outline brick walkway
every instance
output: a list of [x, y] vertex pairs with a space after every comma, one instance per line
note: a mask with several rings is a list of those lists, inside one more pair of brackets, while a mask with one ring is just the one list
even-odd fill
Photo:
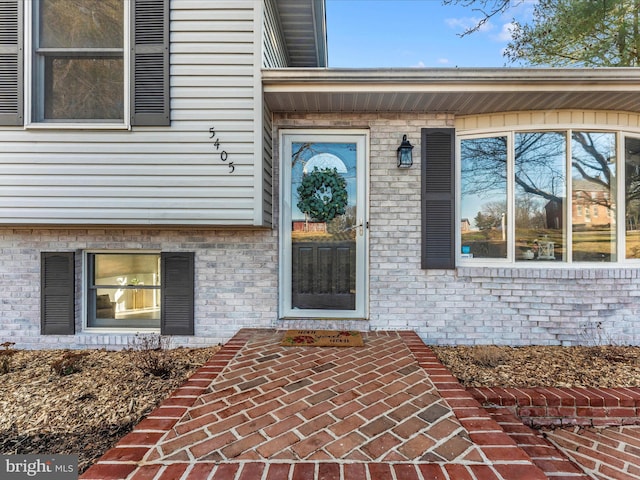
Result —
[[242, 330], [187, 382], [81, 476], [84, 480], [127, 479], [199, 479], [250, 480], [354, 479], [535, 480], [585, 477], [556, 449], [546, 442], [542, 450], [533, 431], [529, 437], [520, 436], [519, 427], [528, 428], [504, 411], [484, 409], [439, 362], [431, 350], [412, 332], [367, 332], [364, 348], [279, 347], [281, 333], [270, 330]]
[[640, 429], [636, 426], [625, 426], [602, 429], [577, 426], [569, 429], [557, 429], [546, 432], [547, 438], [586, 472], [599, 479], [606, 480], [628, 480], [640, 478]]

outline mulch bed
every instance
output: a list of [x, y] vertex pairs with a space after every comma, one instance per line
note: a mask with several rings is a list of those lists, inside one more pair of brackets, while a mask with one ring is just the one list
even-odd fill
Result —
[[[200, 349], [184, 348], [142, 351], [135, 350], [115, 351], [98, 350], [88, 351], [18, 351], [8, 359], [8, 373], [0, 373], [0, 454], [78, 454], [80, 473], [111, 447], [217, 351], [219, 346]], [[0, 372], [2, 372], [2, 361], [6, 356], [0, 356]]]
[[565, 347], [555, 346], [538, 346], [516, 347], [487, 345], [481, 346], [432, 347], [439, 359], [465, 387], [599, 387], [603, 388], [624, 387], [640, 387], [640, 347], [620, 346]]

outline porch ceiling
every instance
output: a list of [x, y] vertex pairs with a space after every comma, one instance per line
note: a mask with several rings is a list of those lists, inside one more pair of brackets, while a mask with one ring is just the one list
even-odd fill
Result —
[[277, 69], [263, 71], [263, 84], [265, 100], [273, 112], [297, 112], [301, 113], [328, 112], [444, 112], [459, 115], [483, 114], [497, 112], [533, 110], [582, 109], [640, 112], [640, 68], [570, 69], [489, 69]]
[[324, 0], [276, 0], [276, 4], [279, 15], [280, 23], [285, 39], [290, 65], [294, 67], [325, 67], [327, 63], [327, 38], [325, 5]]

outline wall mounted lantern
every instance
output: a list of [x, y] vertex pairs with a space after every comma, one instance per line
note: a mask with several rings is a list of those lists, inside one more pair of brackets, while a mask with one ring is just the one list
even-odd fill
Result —
[[400, 145], [397, 149], [397, 168], [407, 168], [411, 167], [413, 163], [412, 156], [412, 149], [414, 148], [411, 144], [407, 139], [407, 135], [403, 135], [402, 143]]

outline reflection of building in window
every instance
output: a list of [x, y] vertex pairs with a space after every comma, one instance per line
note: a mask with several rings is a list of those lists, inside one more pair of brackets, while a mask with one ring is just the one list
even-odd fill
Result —
[[295, 232], [327, 233], [327, 222], [298, 221], [292, 221], [292, 230]]
[[552, 229], [563, 229], [563, 202], [559, 200], [553, 200], [548, 202], [545, 206], [545, 219], [546, 223], [545, 228]]
[[461, 221], [461, 232], [468, 232], [471, 230], [471, 226], [470, 222], [468, 218], [463, 218]]
[[611, 210], [616, 206], [611, 204], [608, 187], [597, 182], [584, 179], [573, 179], [573, 225], [578, 226], [582, 225], [592, 227], [615, 225], [615, 218]]
[[[586, 180], [573, 180], [573, 204], [572, 221], [573, 225], [584, 225], [588, 224], [593, 227], [615, 224], [615, 220], [609, 199], [610, 195], [605, 186]], [[545, 206], [546, 228], [553, 228], [557, 229], [562, 228], [563, 222], [563, 206], [561, 201], [549, 201]], [[606, 215], [601, 215], [600, 212], [606, 212]]]

